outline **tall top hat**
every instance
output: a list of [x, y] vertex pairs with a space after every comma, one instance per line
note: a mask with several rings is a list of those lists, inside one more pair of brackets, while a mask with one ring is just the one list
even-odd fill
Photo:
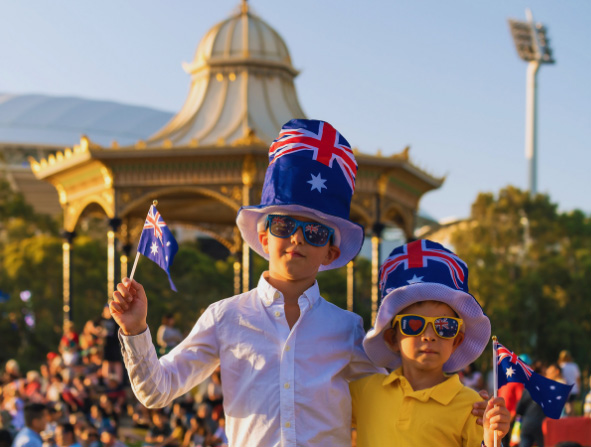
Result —
[[335, 230], [334, 244], [340, 248], [341, 254], [332, 264], [320, 266], [321, 271], [340, 267], [346, 264], [356, 256], [362, 247], [364, 236], [363, 227], [349, 219], [351, 199], [354, 192], [357, 164], [352, 150], [346, 139], [333, 127], [325, 121], [297, 119], [290, 121], [283, 126], [277, 139], [271, 144], [269, 152], [269, 164], [265, 178], [260, 205], [243, 207], [238, 211], [237, 224], [243, 238], [253, 250], [266, 259], [268, 255], [264, 252], [258, 238], [258, 232], [264, 230], [265, 217], [269, 214], [286, 214], [304, 216], [328, 225]]
[[376, 318], [375, 327], [368, 332], [363, 343], [366, 352], [371, 360], [377, 365], [394, 369], [401, 365], [400, 356], [389, 349], [383, 339], [383, 332], [390, 327], [392, 319], [408, 306], [421, 301], [440, 301], [450, 306], [464, 322], [464, 339], [443, 366], [445, 373], [461, 370], [479, 357], [490, 339], [491, 329], [490, 321], [475, 298], [468, 291], [468, 266], [463, 260], [440, 244], [427, 240], [417, 240], [395, 248], [380, 268], [380, 288], [383, 299]]

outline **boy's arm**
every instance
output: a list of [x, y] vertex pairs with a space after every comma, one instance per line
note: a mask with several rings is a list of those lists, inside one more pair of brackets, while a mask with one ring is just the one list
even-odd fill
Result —
[[215, 320], [211, 306], [207, 309], [195, 325], [189, 336], [167, 355], [158, 359], [146, 321], [147, 313], [147, 299], [142, 286], [134, 280], [130, 284], [127, 277], [123, 284], [118, 284], [118, 291], [114, 292], [110, 306], [113, 317], [121, 328], [119, 335], [124, 360], [133, 390], [139, 401], [148, 408], [160, 408], [166, 406], [175, 398], [187, 392], [210, 375], [219, 364], [219, 347], [215, 329]]
[[387, 371], [383, 368], [375, 366], [370, 360], [364, 350], [362, 344], [365, 333], [362, 324], [362, 319], [358, 315], [351, 335], [352, 339], [352, 351], [350, 362], [348, 366], [348, 380], [351, 381], [359, 379], [377, 373], [387, 374]]

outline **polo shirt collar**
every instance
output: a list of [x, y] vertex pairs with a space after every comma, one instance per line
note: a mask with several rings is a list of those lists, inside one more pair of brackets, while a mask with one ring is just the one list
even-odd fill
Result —
[[[264, 307], [268, 307], [275, 303], [284, 303], [283, 294], [278, 290], [269, 284], [266, 278], [268, 277], [268, 271], [265, 271], [260, 278], [257, 287], [257, 294]], [[319, 301], [320, 295], [318, 283], [316, 280], [313, 285], [305, 291], [303, 293], [300, 298], [302, 297], [308, 301], [310, 309]]]
[[417, 391], [414, 391], [408, 381], [402, 374], [402, 368], [398, 368], [385, 378], [382, 383], [384, 387], [398, 382], [399, 386], [403, 389], [405, 395], [424, 402], [428, 401], [430, 398], [444, 405], [449, 404], [454, 397], [460, 392], [464, 385], [461, 383], [457, 374], [453, 374], [447, 377], [447, 380], [431, 388]]

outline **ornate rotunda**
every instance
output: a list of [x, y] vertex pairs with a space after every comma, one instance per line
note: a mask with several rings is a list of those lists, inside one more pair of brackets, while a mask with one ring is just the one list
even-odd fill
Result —
[[[199, 44], [193, 61], [183, 66], [191, 78], [190, 91], [183, 107], [162, 129], [146, 140], [130, 145], [101, 146], [83, 137], [79, 144], [37, 161], [29, 159], [35, 176], [54, 185], [64, 212], [64, 318], [70, 319], [70, 249], [77, 225], [86, 215], [98, 212], [107, 216], [111, 226], [108, 235], [108, 291], [113, 290], [117, 274], [127, 274], [127, 262], [132, 243], [137, 242], [149, 205], [154, 198], [159, 200], [158, 208], [168, 223], [188, 225], [211, 236], [228, 248], [237, 259], [235, 288], [237, 293], [251, 288], [251, 251], [241, 240], [235, 224], [236, 213], [241, 206], [258, 203], [268, 161], [268, 147], [284, 123], [293, 118], [306, 118], [299, 103], [294, 83], [298, 71], [294, 68], [285, 42], [271, 26], [250, 11], [244, 0], [239, 11], [210, 29]], [[372, 294], [374, 313], [377, 308], [377, 281], [380, 237], [384, 226], [400, 227], [407, 239], [412, 238], [419, 201], [423, 194], [442, 185], [444, 179], [436, 178], [411, 164], [407, 148], [400, 153], [389, 157], [355, 153], [359, 166], [350, 218], [365, 226], [367, 235], [372, 237]], [[353, 262], [348, 268], [350, 281], [348, 302], [352, 305]], [[118, 260], [116, 252], [118, 239], [126, 249]]]

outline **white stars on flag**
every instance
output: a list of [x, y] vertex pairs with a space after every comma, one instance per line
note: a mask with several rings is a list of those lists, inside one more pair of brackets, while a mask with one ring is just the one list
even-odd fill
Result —
[[406, 281], [410, 284], [422, 283], [423, 276], [419, 277], [416, 276], [416, 274], [414, 274], [412, 279]]
[[311, 174], [311, 179], [307, 183], [311, 184], [311, 190], [309, 191], [318, 190], [321, 194], [323, 188], [327, 189], [327, 186], [325, 186], [326, 179], [322, 179], [320, 173], [316, 176], [313, 175], [315, 174]]
[[512, 375], [516, 372], [515, 371], [512, 367], [508, 367], [506, 370], [506, 375], [508, 378], [514, 376]]
[[156, 242], [154, 241], [151, 246], [150, 249], [151, 249], [151, 253], [152, 255], [156, 255], [158, 252], [158, 246]]

